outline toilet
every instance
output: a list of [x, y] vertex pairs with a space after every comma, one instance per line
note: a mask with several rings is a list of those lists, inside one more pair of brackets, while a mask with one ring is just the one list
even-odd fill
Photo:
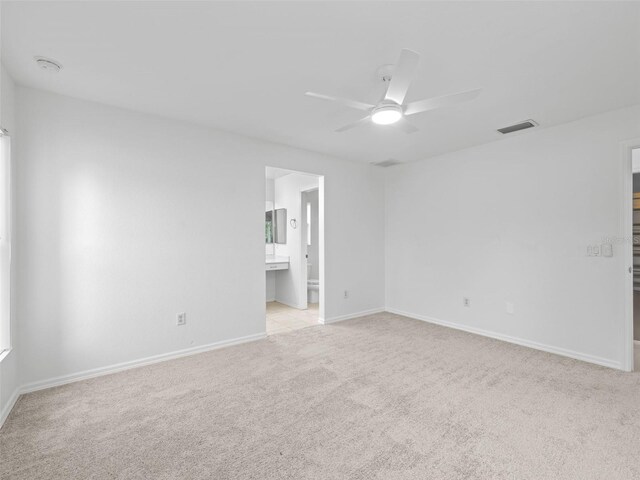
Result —
[[308, 303], [314, 304], [319, 303], [319, 279], [313, 279], [308, 277], [311, 271], [311, 264], [307, 262], [307, 290], [308, 294], [307, 295], [307, 299]]

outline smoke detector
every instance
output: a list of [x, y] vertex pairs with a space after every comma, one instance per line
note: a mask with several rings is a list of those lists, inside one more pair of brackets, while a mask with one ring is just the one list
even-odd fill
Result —
[[48, 72], [55, 73], [59, 72], [62, 68], [62, 65], [56, 61], [49, 58], [41, 57], [33, 57], [36, 63], [39, 68]]

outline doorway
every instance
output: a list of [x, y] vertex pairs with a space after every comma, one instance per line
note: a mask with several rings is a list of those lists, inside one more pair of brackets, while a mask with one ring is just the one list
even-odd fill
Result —
[[304, 256], [302, 263], [302, 267], [306, 274], [303, 279], [303, 285], [306, 285], [307, 291], [306, 302], [307, 300], [307, 308], [318, 311], [319, 299], [319, 288], [320, 284], [319, 277], [319, 192], [317, 188], [301, 192], [302, 214], [304, 229], [302, 237], [302, 249]]
[[324, 275], [324, 207], [324, 178], [316, 174], [266, 166], [265, 175], [266, 187], [265, 214], [265, 328], [268, 335], [282, 334], [320, 324], [324, 309], [323, 281]]

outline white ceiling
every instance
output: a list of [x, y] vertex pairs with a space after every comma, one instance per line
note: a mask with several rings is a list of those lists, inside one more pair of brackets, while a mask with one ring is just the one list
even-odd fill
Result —
[[[375, 162], [393, 158], [407, 162], [501, 138], [495, 129], [532, 117], [545, 127], [640, 102], [640, 3], [583, 2], [441, 2], [257, 2], [45, 2], [2, 2], [2, 60], [18, 83], [67, 95], [212, 126], [234, 132], [365, 162]], [[407, 101], [478, 87], [485, 89], [474, 102], [418, 115], [411, 119], [421, 130], [409, 136], [396, 128], [370, 125], [339, 134], [332, 130], [362, 116], [360, 112], [304, 96], [307, 89], [376, 103], [384, 89], [374, 74], [380, 65], [394, 63], [402, 47], [421, 53], [421, 63]], [[33, 56], [53, 57], [65, 66], [56, 76], [37, 69]]]

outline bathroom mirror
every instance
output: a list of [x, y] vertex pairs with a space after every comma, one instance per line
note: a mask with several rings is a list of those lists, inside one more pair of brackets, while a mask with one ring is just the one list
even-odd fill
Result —
[[273, 218], [274, 220], [273, 202], [269, 201], [266, 201], [265, 212], [265, 244], [274, 244], [274, 223]]
[[275, 224], [275, 229], [274, 233], [275, 243], [280, 244], [286, 244], [287, 240], [287, 213], [286, 209], [282, 208], [280, 209], [276, 209], [274, 212], [275, 222], [271, 222]]

